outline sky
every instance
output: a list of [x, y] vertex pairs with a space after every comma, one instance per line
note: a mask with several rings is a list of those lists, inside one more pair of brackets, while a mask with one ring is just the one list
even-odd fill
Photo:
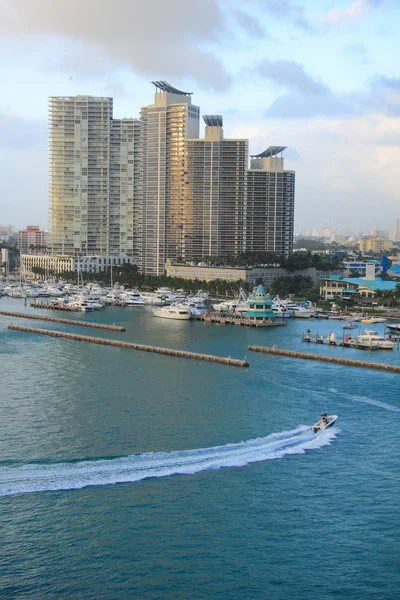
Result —
[[20, 228], [32, 223], [48, 228], [47, 97], [78, 94], [114, 97], [114, 117], [139, 117], [140, 107], [152, 103], [154, 90], [151, 80], [166, 80], [177, 88], [193, 93], [193, 103], [199, 106], [202, 114], [223, 114], [225, 137], [249, 138], [252, 155], [271, 145], [285, 145], [285, 168], [296, 170], [295, 229], [321, 228], [325, 220], [334, 228], [365, 230], [394, 228], [400, 213], [400, 98], [399, 53], [400, 0], [151, 0], [0, 0], [0, 74], [2, 83], [0, 98], [0, 224], [10, 223]]

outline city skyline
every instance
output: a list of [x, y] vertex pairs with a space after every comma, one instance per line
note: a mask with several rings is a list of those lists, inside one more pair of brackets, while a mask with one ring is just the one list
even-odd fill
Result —
[[200, 139], [200, 107], [192, 103], [192, 94], [177, 89], [165, 81], [156, 81], [153, 103], [141, 108], [139, 119], [113, 119], [113, 98], [84, 96], [53, 97], [49, 98], [49, 202], [52, 236], [51, 253], [55, 256], [74, 256], [129, 257], [136, 261], [141, 272], [156, 275], [163, 274], [167, 261], [183, 262], [201, 260], [208, 256], [230, 257], [248, 251], [270, 251], [287, 256], [292, 252], [295, 196], [295, 171], [284, 169], [283, 146], [270, 146], [259, 155], [252, 155], [249, 169], [249, 139], [228, 139], [223, 134], [223, 115], [204, 115], [205, 135]]
[[[250, 0], [244, 8], [238, 1], [206, 0], [199, 11], [196, 1], [190, 4], [177, 0], [168, 5], [155, 1], [152, 12], [140, 2], [120, 0], [116, 5], [88, 0], [82, 6], [70, 1], [70, 14], [80, 14], [79, 22], [60, 15], [60, 7], [45, 0], [35, 2], [5, 0], [0, 25], [2, 56], [0, 67], [3, 80], [8, 82], [0, 104], [0, 174], [3, 183], [2, 222], [13, 222], [19, 228], [32, 221], [47, 229], [47, 135], [46, 108], [48, 96], [70, 95], [114, 96], [114, 118], [135, 117], [146, 103], [149, 79], [167, 79], [180, 88], [194, 92], [203, 114], [223, 114], [226, 138], [250, 138], [251, 153], [261, 152], [272, 143], [287, 144], [286, 167], [297, 171], [296, 228], [316, 227], [326, 218], [335, 226], [361, 229], [392, 228], [398, 213], [397, 173], [400, 165], [400, 80], [397, 76], [396, 33], [400, 12], [392, 0], [330, 0], [322, 5], [315, 0], [297, 3]], [[96, 17], [96, 28], [91, 27], [93, 13]]]

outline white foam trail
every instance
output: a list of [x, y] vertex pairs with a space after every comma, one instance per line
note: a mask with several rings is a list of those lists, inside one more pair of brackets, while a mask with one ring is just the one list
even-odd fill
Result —
[[341, 395], [348, 399], [367, 404], [388, 410], [394, 412], [400, 412], [400, 408], [396, 406], [374, 399], [362, 396], [355, 395], [344, 393]]
[[153, 477], [163, 477], [176, 474], [194, 474], [202, 471], [227, 467], [240, 467], [250, 463], [280, 458], [287, 454], [298, 454], [328, 445], [335, 436], [335, 429], [333, 428], [315, 435], [308, 426], [301, 426], [294, 430], [273, 434], [266, 437], [242, 442], [201, 449], [133, 455], [113, 459], [85, 460], [72, 463], [32, 464], [0, 468], [0, 497], [24, 493], [76, 489], [88, 486], [106, 485], [127, 482], [134, 482]]

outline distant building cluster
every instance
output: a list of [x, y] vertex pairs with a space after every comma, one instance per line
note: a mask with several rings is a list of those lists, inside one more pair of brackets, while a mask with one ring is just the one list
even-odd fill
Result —
[[174, 262], [197, 262], [208, 256], [235, 256], [244, 251], [269, 251], [288, 256], [293, 248], [295, 173], [284, 169], [283, 146], [271, 146], [264, 152], [253, 157], [249, 168], [248, 139], [225, 139], [223, 135], [223, 119], [221, 115], [204, 115], [205, 131], [204, 138], [199, 138], [200, 108], [192, 104], [191, 94], [179, 90], [162, 81], [157, 81], [153, 104], [143, 107], [139, 119], [113, 119], [113, 98], [84, 96], [68, 97], [50, 97], [49, 102], [50, 201], [52, 227], [52, 254], [67, 257], [126, 257], [137, 263], [142, 272], [157, 275], [164, 273], [167, 260]]
[[28, 225], [25, 230], [18, 231], [18, 248], [22, 254], [28, 253], [46, 252], [48, 248], [49, 239], [49, 235], [47, 231], [40, 230], [39, 226], [32, 225]]
[[[349, 245], [360, 244], [360, 250], [365, 252], [370, 251], [386, 251], [391, 249], [393, 243], [400, 242], [400, 217], [396, 221], [396, 227], [391, 229], [383, 230], [377, 229], [370, 231], [353, 231], [349, 229], [335, 229], [331, 228], [328, 221], [325, 221], [323, 229], [306, 229], [300, 230], [295, 233], [295, 238], [321, 240], [328, 244], [334, 242]], [[367, 243], [362, 240], [376, 240], [376, 242], [382, 241], [382, 243]], [[368, 247], [368, 251], [363, 249]], [[379, 248], [376, 250], [373, 248]]]

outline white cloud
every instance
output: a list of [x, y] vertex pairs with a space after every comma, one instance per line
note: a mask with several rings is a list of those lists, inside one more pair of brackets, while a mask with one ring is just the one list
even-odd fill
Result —
[[349, 6], [344, 9], [333, 9], [324, 17], [323, 21], [329, 25], [340, 25], [349, 21], [360, 18], [366, 15], [380, 4], [380, 0], [354, 0]]
[[296, 228], [313, 226], [327, 219], [335, 226], [360, 229], [378, 226], [389, 228], [400, 214], [398, 186], [398, 174], [400, 170], [400, 118], [393, 118], [378, 114], [351, 119], [316, 119], [306, 122], [299, 120], [289, 122], [281, 121], [270, 124], [249, 127], [243, 124], [228, 133], [235, 137], [250, 137], [250, 152], [256, 153], [271, 145], [287, 145], [295, 148], [301, 160], [286, 160], [286, 168], [296, 170]]
[[251, 14], [240, 8], [239, 0], [174, 0], [153, 0], [149, 2], [142, 0], [62, 0], [3, 0], [0, 16], [0, 35], [11, 37], [15, 36], [46, 44], [55, 39], [65, 47], [65, 55], [55, 67], [65, 68], [77, 73], [109, 72], [113, 67], [129, 67], [137, 73], [158, 78], [192, 79], [202, 87], [223, 90], [229, 86], [231, 78], [220, 59], [213, 50], [224, 43], [234, 43], [243, 35], [260, 37], [263, 33], [262, 26]]

